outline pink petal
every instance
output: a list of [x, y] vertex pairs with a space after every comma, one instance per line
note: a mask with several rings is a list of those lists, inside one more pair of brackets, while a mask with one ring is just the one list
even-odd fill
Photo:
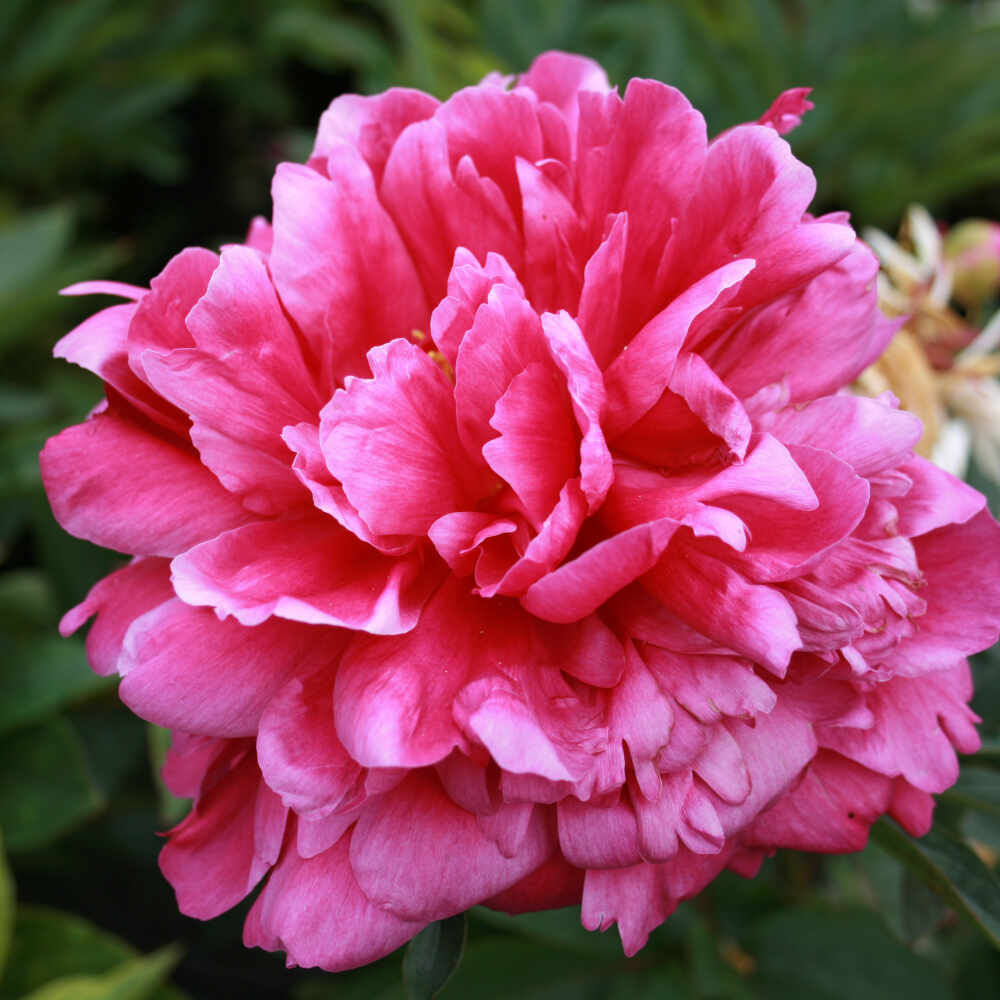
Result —
[[[412, 773], [401, 785], [365, 810], [351, 836], [350, 862], [359, 886], [375, 906], [403, 919], [420, 921], [440, 919], [459, 912], [507, 888], [541, 865], [552, 851], [550, 836], [539, 810], [535, 810], [529, 828], [515, 857], [506, 858], [494, 843], [481, 832], [475, 817], [454, 805], [442, 791], [435, 777], [426, 773]], [[397, 833], [405, 828], [407, 835], [401, 838]]]
[[455, 368], [461, 342], [473, 325], [478, 308], [488, 300], [490, 291], [495, 284], [507, 285], [523, 297], [524, 290], [510, 266], [502, 256], [492, 251], [486, 254], [484, 265], [480, 265], [475, 255], [462, 246], [455, 251], [453, 264], [448, 276], [447, 295], [437, 306], [431, 316], [430, 331], [434, 343], [451, 365]]
[[715, 723], [725, 716], [752, 720], [758, 713], [769, 713], [773, 708], [777, 699], [773, 689], [757, 676], [749, 663], [727, 656], [695, 656], [691, 654], [677, 655], [653, 646], [647, 646], [642, 649], [643, 658], [663, 689], [669, 693], [701, 723]]
[[348, 94], [336, 98], [321, 116], [312, 154], [312, 160], [322, 160], [334, 153], [340, 144], [352, 145], [361, 153], [372, 172], [377, 184], [380, 180], [389, 154], [400, 133], [410, 124], [431, 117], [439, 104], [436, 99], [422, 92], [405, 88], [393, 88], [371, 97]]
[[608, 401], [604, 429], [609, 440], [613, 440], [652, 408], [669, 384], [676, 358], [695, 319], [721, 301], [725, 301], [725, 292], [742, 281], [753, 268], [753, 261], [737, 260], [727, 264], [698, 281], [646, 324], [604, 372]]
[[768, 109], [758, 120], [758, 124], [770, 126], [780, 135], [785, 135], [799, 126], [805, 113], [814, 108], [814, 103], [807, 99], [813, 88], [805, 87], [787, 89], [779, 95]]
[[142, 298], [148, 290], [141, 287], [116, 281], [98, 280], [93, 280], [74, 283], [60, 290], [59, 294], [67, 296], [77, 296], [95, 294], [107, 294], [129, 299], [135, 301]]
[[346, 389], [336, 392], [321, 414], [320, 442], [329, 470], [340, 480], [345, 494], [363, 522], [376, 535], [424, 534], [437, 517], [466, 506], [461, 450], [455, 428], [452, 389], [442, 371], [424, 351], [409, 342], [396, 340], [368, 352], [373, 379], [352, 379]]
[[257, 755], [264, 779], [288, 807], [301, 815], [335, 809], [352, 798], [352, 793], [362, 775], [362, 769], [349, 755], [337, 736], [333, 713], [333, 670], [322, 670], [306, 678], [294, 677], [270, 700], [260, 720], [257, 736]]
[[925, 792], [938, 793], [951, 786], [959, 775], [955, 747], [967, 754], [977, 750], [980, 743], [973, 724], [976, 718], [965, 704], [967, 697], [968, 669], [964, 662], [958, 667], [913, 678], [897, 677], [879, 685], [868, 695], [869, 705], [875, 718], [874, 726], [864, 731], [842, 727], [822, 729], [821, 744], [876, 772], [891, 777], [902, 776], [906, 781]]
[[427, 324], [427, 307], [411, 258], [392, 220], [379, 203], [370, 170], [357, 152], [347, 145], [337, 145], [326, 162], [330, 180], [304, 166], [280, 164], [273, 183], [275, 238], [269, 266], [282, 303], [303, 334], [318, 360], [318, 383], [329, 391], [347, 375], [367, 372], [366, 352], [374, 345], [405, 336]]
[[584, 57], [568, 53], [554, 51], [544, 53], [536, 57], [529, 70], [518, 78], [518, 85], [532, 89], [541, 100], [552, 104], [559, 109], [569, 126], [571, 135], [575, 135], [577, 122], [579, 117], [578, 94], [582, 91], [594, 91], [598, 93], [608, 93], [611, 88], [604, 70], [594, 61]]
[[485, 631], [491, 624], [486, 602], [464, 594], [458, 582], [446, 582], [429, 602], [410, 634], [400, 638], [355, 639], [345, 654], [337, 674], [334, 703], [337, 732], [352, 758], [367, 767], [421, 767], [441, 760], [465, 742], [452, 716], [452, 703], [474, 667], [489, 655]]
[[[871, 252], [855, 240], [850, 226], [822, 223], [803, 225], [778, 245], [798, 267], [816, 274], [803, 288], [797, 288], [755, 312], [703, 351], [707, 361], [737, 395], [745, 399], [765, 386], [783, 379], [793, 404], [828, 394], [847, 384], [881, 354], [898, 325], [884, 319], [878, 309], [874, 281], [879, 265]], [[771, 262], [758, 255], [755, 274]], [[838, 249], [846, 241], [847, 255]], [[814, 255], [822, 268], [810, 263]]]
[[919, 594], [926, 601], [927, 611], [915, 621], [917, 629], [913, 635], [903, 639], [887, 659], [887, 664], [897, 671], [912, 674], [949, 667], [961, 658], [989, 647], [997, 641], [1000, 630], [1000, 582], [996, 570], [1000, 556], [1000, 526], [985, 509], [963, 524], [951, 524], [915, 538], [916, 555], [925, 583]]
[[534, 361], [514, 378], [498, 401], [490, 425], [501, 434], [483, 445], [483, 456], [494, 471], [514, 488], [536, 530], [552, 510], [565, 483], [575, 474], [578, 434], [567, 393], [550, 368]]
[[834, 853], [860, 851], [866, 845], [870, 825], [888, 809], [892, 784], [890, 780], [834, 753], [825, 750], [819, 752], [807, 769], [801, 782], [754, 821], [744, 838], [746, 842], [767, 847], [785, 847], [790, 849]]
[[380, 190], [380, 199], [391, 214], [412, 252], [429, 300], [435, 302], [443, 298], [456, 247], [465, 247], [480, 261], [491, 251], [501, 254], [517, 272], [521, 267], [523, 241], [508, 200], [494, 181], [483, 175], [484, 164], [469, 157], [456, 161], [450, 138], [439, 116], [426, 121], [412, 124], [403, 131], [388, 157]]
[[637, 864], [641, 861], [638, 839], [636, 816], [627, 802], [618, 802], [603, 807], [581, 802], [573, 796], [568, 796], [557, 804], [559, 845], [564, 858], [575, 867], [590, 869], [618, 869]]
[[191, 607], [174, 598], [136, 619], [126, 633], [118, 670], [124, 677], [119, 689], [120, 697], [137, 715], [162, 726], [221, 737], [254, 736], [264, 709], [288, 677], [336, 655], [336, 644], [330, 650], [317, 628], [274, 619], [253, 628], [231, 621], [220, 621], [210, 610]]
[[166, 560], [141, 558], [101, 579], [90, 591], [84, 601], [66, 613], [59, 624], [59, 631], [64, 637], [74, 632], [93, 616], [97, 616], [87, 635], [86, 644], [88, 659], [93, 670], [98, 674], [106, 675], [116, 671], [125, 634], [134, 620], [174, 596], [169, 580], [169, 565]]
[[578, 326], [566, 312], [555, 315], [547, 314], [542, 317], [542, 328], [554, 362], [565, 377], [582, 440], [580, 447], [580, 485], [587, 499], [590, 513], [597, 509], [606, 495], [613, 479], [612, 459], [600, 425], [606, 404], [606, 395], [602, 375]]
[[644, 577], [644, 585], [671, 611], [698, 631], [782, 677], [787, 667], [792, 653], [801, 646], [795, 615], [786, 598], [773, 588], [749, 582], [744, 576], [723, 562], [698, 551], [692, 546], [685, 546], [682, 556], [668, 561]]
[[313, 858], [304, 859], [288, 846], [250, 912], [244, 928], [243, 941], [246, 946], [287, 952], [289, 966], [320, 967], [330, 972], [342, 971], [372, 962], [396, 949], [419, 931], [426, 922], [404, 920], [373, 904], [361, 890], [352, 872], [348, 856], [349, 838], [345, 836], [333, 847]]
[[[804, 406], [790, 407], [782, 411], [767, 425], [770, 432], [787, 445], [800, 444], [828, 451], [850, 465], [859, 476], [869, 476], [897, 466], [909, 455], [922, 434], [921, 421], [913, 414], [897, 408], [884, 398], [870, 399], [846, 394], [816, 399]], [[906, 531], [908, 537], [916, 532]]]
[[628, 227], [628, 214], [623, 212], [613, 215], [608, 233], [586, 263], [576, 320], [587, 341], [596, 362], [601, 369], [605, 369], [622, 348], [618, 314], [623, 286]]
[[223, 534], [188, 551], [171, 564], [174, 589], [185, 603], [215, 607], [222, 615], [232, 615], [244, 625], [256, 625], [273, 616], [311, 624], [336, 625], [382, 634], [397, 634], [413, 627], [427, 598], [436, 583], [436, 576], [420, 573], [420, 559], [416, 556], [395, 560], [379, 554], [328, 519], [312, 518], [298, 521], [258, 522]]
[[489, 423], [497, 403], [515, 376], [534, 361], [547, 366], [551, 359], [544, 340], [540, 318], [520, 292], [505, 284], [494, 284], [489, 291], [487, 302], [477, 310], [473, 324], [461, 342], [456, 362], [455, 404], [460, 438], [470, 456], [477, 456], [485, 443], [496, 435]]
[[162, 872], [174, 887], [181, 912], [199, 919], [210, 919], [230, 908], [246, 896], [267, 870], [269, 863], [256, 855], [254, 832], [255, 802], [261, 777], [251, 754], [246, 754], [201, 797], [191, 814], [171, 831], [169, 841], [160, 853], [159, 863]]
[[985, 508], [985, 497], [976, 490], [921, 456], [914, 455], [898, 466], [898, 471], [907, 476], [913, 484], [907, 493], [896, 504], [898, 533], [911, 538], [959, 522], [967, 522]]
[[140, 300], [128, 334], [128, 349], [131, 367], [139, 377], [143, 378], [143, 370], [139, 358], [143, 352], [166, 353], [174, 349], [192, 347], [193, 341], [185, 323], [188, 314], [204, 293], [219, 260], [216, 254], [201, 248], [187, 248], [173, 258], [159, 275], [152, 280], [150, 290]]
[[194, 456], [110, 413], [102, 413], [49, 439], [41, 455], [42, 477], [55, 517], [69, 533], [109, 548], [140, 555], [173, 556], [207, 538], [246, 522], [251, 516]]

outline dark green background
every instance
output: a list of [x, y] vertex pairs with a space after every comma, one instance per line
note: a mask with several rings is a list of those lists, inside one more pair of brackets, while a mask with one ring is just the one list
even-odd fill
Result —
[[[157, 837], [179, 814], [152, 777], [163, 739], [118, 705], [112, 684], [88, 673], [80, 639], [58, 640], [54, 624], [118, 558], [65, 536], [51, 520], [38, 477], [37, 452], [47, 436], [84, 416], [101, 394], [95, 378], [49, 358], [53, 342], [96, 305], [55, 295], [74, 280], [105, 276], [145, 284], [180, 247], [241, 239], [250, 216], [269, 213], [269, 179], [277, 161], [307, 156], [317, 117], [336, 94], [410, 84], [443, 96], [494, 69], [519, 70], [546, 47], [573, 49], [599, 58], [616, 84], [642, 74], [677, 85], [704, 111], [712, 133], [757, 116], [787, 86], [812, 85], [816, 107], [790, 141], [819, 176], [818, 210], [848, 208], [857, 224], [894, 229], [908, 202], [919, 201], [948, 222], [972, 215], [1000, 218], [1000, 32], [991, 3], [903, 3], [899, 0], [723, 0], [603, 3], [598, 0], [377, 0], [361, 3], [200, 0], [4, 0], [0, 5], [0, 821], [19, 900], [16, 913], [0, 877], [0, 956], [9, 944], [0, 1000], [21, 997], [61, 976], [90, 976], [51, 988], [48, 997], [201, 997], [388, 998], [403, 995], [399, 955], [345, 977], [284, 970], [282, 957], [243, 950], [238, 938], [244, 909], [205, 925], [182, 918], [156, 867]], [[980, 656], [977, 703], [992, 750], [966, 767], [960, 786], [942, 797], [934, 836], [918, 846], [886, 822], [868, 852], [838, 859], [781, 854], [751, 883], [728, 875], [674, 916], [632, 962], [623, 961], [615, 934], [586, 935], [572, 911], [519, 918], [473, 912], [465, 957], [444, 995], [451, 998], [769, 998], [956, 1000], [1000, 996], [1000, 882], [961, 842], [966, 837], [1000, 850], [1000, 678]], [[407, 963], [409, 995], [420, 996], [421, 969], [434, 973], [462, 928], [443, 929], [439, 951], [413, 950]]]

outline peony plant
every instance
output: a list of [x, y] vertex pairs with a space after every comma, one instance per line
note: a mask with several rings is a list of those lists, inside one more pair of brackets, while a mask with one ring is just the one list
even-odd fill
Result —
[[160, 862], [185, 914], [211, 919], [264, 883], [245, 923], [245, 944], [286, 952], [289, 964], [340, 970], [374, 961], [436, 921], [480, 904], [513, 913], [579, 904], [585, 928], [617, 928], [629, 956], [671, 912], [727, 868], [750, 877], [774, 850], [857, 851], [885, 812], [917, 835], [930, 828], [934, 797], [956, 780], [957, 754], [978, 748], [966, 656], [995, 642], [1000, 626], [1000, 531], [977, 492], [912, 452], [922, 427], [890, 394], [860, 398], [845, 388], [880, 355], [899, 324], [878, 312], [875, 258], [841, 215], [809, 216], [815, 180], [781, 137], [810, 106], [803, 89], [784, 93], [761, 119], [708, 140], [703, 118], [676, 89], [633, 79], [621, 97], [591, 60], [549, 52], [517, 79], [493, 76], [441, 103], [416, 90], [337, 98], [323, 116], [309, 163], [278, 166], [271, 223], [256, 219], [244, 244], [182, 251], [146, 289], [94, 281], [66, 290], [123, 297], [64, 337], [55, 353], [103, 378], [107, 398], [85, 422], [49, 440], [41, 460], [52, 511], [70, 533], [133, 556], [63, 619], [66, 634], [96, 615], [86, 642], [95, 671], [121, 674], [120, 698], [140, 716], [174, 731], [163, 777], [194, 809], [170, 834]]

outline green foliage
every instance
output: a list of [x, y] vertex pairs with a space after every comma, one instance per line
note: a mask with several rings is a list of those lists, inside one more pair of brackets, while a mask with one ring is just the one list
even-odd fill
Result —
[[[157, 831], [175, 823], [186, 808], [156, 781], [166, 736], [118, 707], [112, 682], [89, 673], [81, 639], [57, 639], [57, 620], [122, 558], [66, 536], [50, 518], [36, 458], [44, 439], [82, 418], [101, 396], [96, 379], [49, 357], [55, 340], [102, 303], [58, 297], [58, 289], [79, 279], [107, 276], [144, 284], [182, 246], [240, 239], [251, 216], [269, 212], [269, 182], [276, 161], [307, 157], [317, 117], [335, 94], [406, 84], [444, 96], [495, 69], [515, 73], [547, 47], [582, 51], [599, 60], [619, 86], [633, 76], [652, 76], [676, 85], [705, 113], [711, 133], [759, 116], [785, 87], [811, 85], [816, 106], [789, 141], [818, 174], [818, 209], [848, 208], [858, 223], [894, 228], [908, 201], [923, 201], [937, 217], [1000, 216], [1000, 76], [995, 72], [1000, 26], [983, 3], [939, 2], [926, 15], [904, 0], [397, 0], [251, 0], [238, 6], [215, 0], [8, 0], [0, 6], [0, 132], [7, 140], [0, 166], [0, 714], [0, 824], [22, 898], [58, 906], [16, 905], [9, 870], [0, 862], [0, 997], [179, 998], [164, 982], [172, 974], [196, 995], [384, 1000], [414, 996], [629, 1000], [634, 998], [937, 997], [962, 1000], [1000, 994], [996, 866], [985, 863], [1000, 851], [1000, 654], [976, 658], [976, 701], [988, 745], [939, 804], [939, 830], [918, 842], [884, 821], [867, 852], [841, 859], [780, 855], [751, 883], [727, 875], [694, 902], [683, 904], [636, 958], [624, 959], [616, 935], [583, 932], [577, 909], [511, 917], [485, 909], [472, 912], [463, 961], [464, 918], [433, 926], [407, 949], [367, 969], [335, 976], [284, 968], [281, 956], [246, 952], [238, 942], [242, 911], [204, 926], [182, 919], [156, 867]], [[188, 956], [173, 974], [177, 952], [157, 950], [181, 938]], [[97, 924], [141, 943], [147, 957]]]

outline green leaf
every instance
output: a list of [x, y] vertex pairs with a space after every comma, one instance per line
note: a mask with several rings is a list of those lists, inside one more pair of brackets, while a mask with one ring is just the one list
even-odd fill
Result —
[[56, 205], [39, 211], [18, 216], [10, 223], [0, 227], [0, 299], [7, 297], [19, 288], [42, 276], [52, 268], [68, 245], [73, 223], [73, 212], [68, 205]]
[[871, 830], [878, 842], [916, 872], [949, 904], [972, 919], [996, 946], [1000, 948], [1000, 880], [966, 844], [935, 828], [919, 840], [911, 837], [898, 826], [882, 819]]
[[40, 720], [66, 704], [113, 689], [116, 680], [94, 674], [90, 668], [82, 641], [55, 637], [14, 640], [0, 638], [0, 734]]
[[179, 953], [176, 948], [168, 947], [150, 955], [131, 959], [102, 976], [69, 976], [51, 981], [25, 997], [24, 1000], [151, 1000], [155, 992], [162, 984], [179, 959]]
[[466, 945], [468, 926], [467, 914], [463, 913], [430, 924], [414, 937], [406, 948], [402, 965], [404, 981], [408, 1000], [432, 1000], [444, 986], [459, 965]]
[[2, 977], [8, 954], [12, 937], [16, 896], [14, 881], [3, 850], [2, 834], [0, 834], [0, 979]]
[[35, 726], [20, 729], [0, 739], [0, 774], [5, 775], [0, 787], [0, 823], [12, 852], [42, 847], [90, 817], [105, 804], [94, 783], [88, 768], [82, 745], [73, 727], [64, 719], [52, 718]]
[[17, 912], [7, 970], [0, 984], [0, 1000], [22, 1000], [49, 984], [72, 977], [97, 978], [109, 973], [117, 973], [127, 985], [155, 979], [151, 989], [142, 995], [154, 1000], [180, 1000], [183, 996], [175, 988], [157, 987], [176, 961], [176, 952], [168, 948], [140, 960], [139, 969], [129, 965], [138, 953], [127, 942], [75, 915], [44, 907], [22, 905]]
[[754, 993], [770, 1000], [844, 1000], [881, 1000], [903, 996], [910, 1000], [944, 1000], [952, 996], [949, 985], [935, 964], [913, 953], [891, 935], [875, 913], [861, 908], [830, 909], [817, 907], [790, 907], [763, 920], [749, 937], [758, 968], [751, 984]]
[[942, 795], [942, 799], [1000, 818], [1000, 782], [995, 772], [986, 768], [968, 767], [963, 768], [955, 785]]

